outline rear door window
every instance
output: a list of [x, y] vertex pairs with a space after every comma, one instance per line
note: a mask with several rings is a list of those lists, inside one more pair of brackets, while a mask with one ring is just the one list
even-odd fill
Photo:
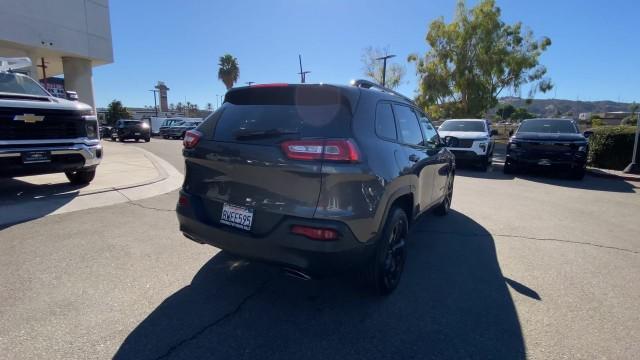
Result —
[[415, 113], [411, 107], [393, 104], [393, 108], [401, 141], [407, 145], [423, 146], [423, 139], [421, 130]]
[[387, 103], [379, 103], [376, 108], [375, 129], [377, 135], [382, 138], [397, 141], [397, 133], [392, 109], [391, 104]]

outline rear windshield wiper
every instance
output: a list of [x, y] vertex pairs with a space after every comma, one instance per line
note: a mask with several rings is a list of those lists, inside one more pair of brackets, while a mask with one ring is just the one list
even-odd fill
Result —
[[244, 139], [265, 138], [272, 137], [276, 137], [284, 135], [299, 134], [300, 132], [296, 130], [278, 129], [269, 129], [265, 130], [239, 130], [234, 133], [235, 138], [239, 140]]

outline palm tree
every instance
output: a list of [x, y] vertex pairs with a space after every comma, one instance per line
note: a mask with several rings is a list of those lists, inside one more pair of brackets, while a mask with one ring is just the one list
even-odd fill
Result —
[[222, 81], [226, 85], [227, 90], [231, 89], [238, 79], [240, 74], [239, 66], [236, 58], [229, 54], [224, 54], [226, 55], [220, 57], [219, 62], [218, 79]]

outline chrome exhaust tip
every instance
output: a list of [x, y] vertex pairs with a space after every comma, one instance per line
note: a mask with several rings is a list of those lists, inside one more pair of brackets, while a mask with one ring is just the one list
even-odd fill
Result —
[[290, 268], [285, 268], [283, 269], [285, 273], [286, 274], [297, 279], [306, 281], [311, 280], [311, 276], [299, 270], [294, 269]]

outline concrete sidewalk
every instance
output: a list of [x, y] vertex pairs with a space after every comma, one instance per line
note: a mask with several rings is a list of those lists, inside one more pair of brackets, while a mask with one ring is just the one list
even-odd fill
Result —
[[64, 174], [53, 174], [6, 179], [0, 179], [0, 226], [45, 216], [141, 199], [159, 195], [176, 189], [182, 184], [182, 175], [166, 161], [143, 149], [127, 144], [112, 143], [103, 141], [104, 153], [103, 161], [98, 167], [95, 179], [89, 185], [83, 186], [71, 185]]

